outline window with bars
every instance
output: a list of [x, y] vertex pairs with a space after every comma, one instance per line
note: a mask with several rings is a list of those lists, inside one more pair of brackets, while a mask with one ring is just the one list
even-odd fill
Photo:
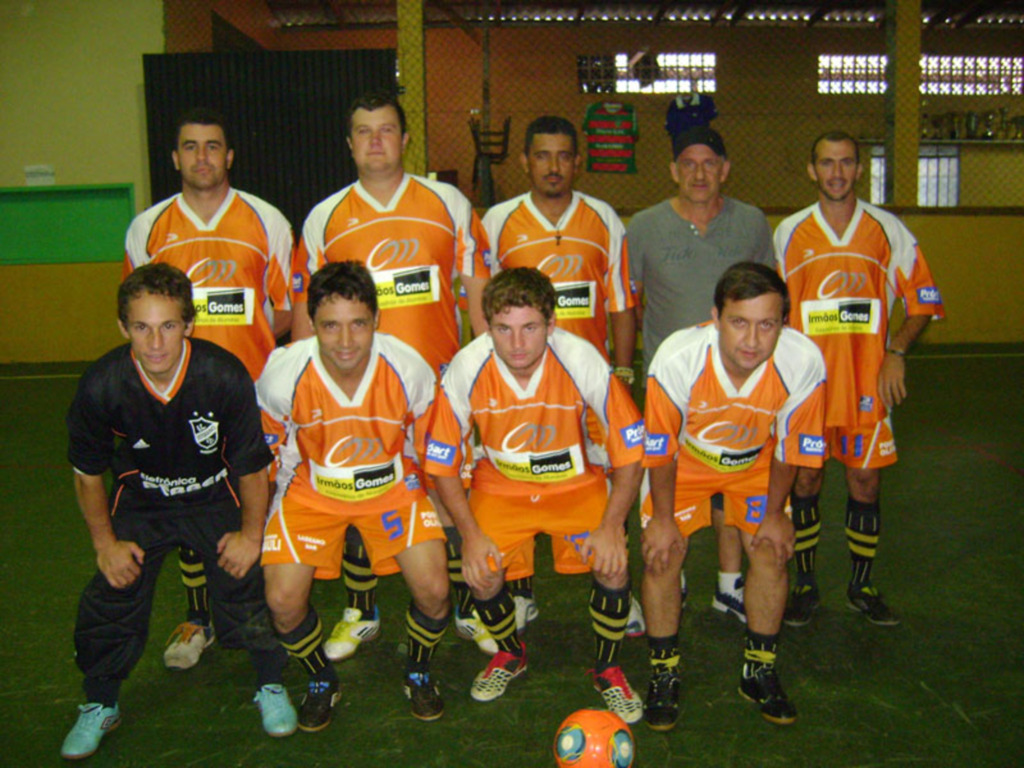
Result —
[[[918, 205], [924, 207], [955, 207], [959, 205], [959, 178], [960, 164], [959, 147], [947, 145], [921, 145], [919, 149], [918, 184]], [[886, 164], [883, 145], [872, 145], [871, 150], [871, 202], [875, 204], [883, 204], [886, 172]]]
[[714, 93], [716, 89], [716, 53], [689, 53], [681, 52], [653, 54], [646, 52], [640, 52], [632, 55], [625, 53], [582, 55], [577, 56], [577, 67], [579, 91], [587, 94], [632, 93], [653, 94]]
[[[1024, 95], [1024, 57], [947, 56], [921, 55], [921, 93], [947, 95]], [[835, 55], [825, 54], [818, 57], [818, 92], [822, 94], [880, 94], [886, 91], [885, 71], [887, 55]]]

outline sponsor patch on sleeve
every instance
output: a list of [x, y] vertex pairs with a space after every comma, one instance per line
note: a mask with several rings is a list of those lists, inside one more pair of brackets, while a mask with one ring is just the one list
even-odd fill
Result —
[[279, 440], [279, 436], [275, 434], [269, 433], [264, 433], [265, 442], [268, 447], [272, 447], [276, 445]]
[[295, 272], [292, 276], [292, 289], [294, 293], [302, 293], [304, 286], [304, 281], [303, 274], [299, 272]]
[[668, 434], [647, 434], [645, 438], [644, 448], [647, 455], [654, 456], [663, 456], [667, 454]]
[[427, 459], [446, 466], [453, 466], [456, 452], [455, 446], [449, 445], [437, 440], [431, 439], [427, 440], [426, 457]]
[[620, 430], [620, 433], [627, 448], [633, 448], [644, 444], [645, 431], [643, 419], [635, 423]]
[[941, 304], [942, 302], [941, 296], [939, 290], [933, 286], [928, 286], [917, 289], [917, 299], [920, 304]]
[[816, 456], [824, 456], [825, 448], [825, 441], [823, 436], [813, 435], [799, 434], [799, 453], [803, 455]]

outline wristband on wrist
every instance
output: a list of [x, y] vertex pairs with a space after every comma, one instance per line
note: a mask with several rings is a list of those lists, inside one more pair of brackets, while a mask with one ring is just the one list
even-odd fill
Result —
[[633, 384], [635, 379], [635, 374], [632, 367], [624, 366], [616, 366], [613, 372], [615, 376], [619, 378], [622, 382], [628, 386]]

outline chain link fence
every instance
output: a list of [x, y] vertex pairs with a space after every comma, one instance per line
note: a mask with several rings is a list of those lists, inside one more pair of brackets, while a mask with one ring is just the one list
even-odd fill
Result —
[[[465, 25], [426, 29], [427, 169], [454, 183], [481, 206], [527, 191], [527, 181], [519, 160], [527, 123], [543, 113], [565, 116], [578, 126], [585, 167], [576, 187], [608, 202], [627, 215], [675, 194], [669, 170], [671, 154], [666, 122], [671, 104], [679, 99], [674, 120], [695, 118], [713, 100], [712, 126], [723, 135], [732, 166], [725, 193], [767, 209], [786, 210], [810, 204], [815, 195], [806, 171], [812, 139], [826, 130], [842, 129], [861, 139], [864, 174], [857, 192], [863, 198], [885, 203], [884, 174], [893, 173], [893, 157], [885, 158], [885, 31], [880, 28], [793, 25], [763, 26], [742, 25], [558, 22], [510, 25]], [[1020, 206], [1024, 194], [1024, 100], [1018, 31], [926, 30], [922, 38], [923, 70], [928, 78], [919, 101], [889, 119], [916, 129], [921, 142], [918, 161], [918, 204], [972, 207]], [[323, 28], [284, 29], [264, 3], [228, 3], [209, 0], [177, 0], [166, 3], [168, 53], [232, 48], [299, 49], [395, 47], [394, 27], [335, 30]], [[509, 122], [508, 156], [492, 158], [482, 175], [470, 125], [474, 120], [484, 130], [500, 131]], [[706, 106], [694, 106], [693, 92]]]

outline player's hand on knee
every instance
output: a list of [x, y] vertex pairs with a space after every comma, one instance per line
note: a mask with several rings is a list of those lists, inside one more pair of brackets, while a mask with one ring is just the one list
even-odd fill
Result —
[[789, 517], [780, 511], [765, 516], [752, 540], [752, 546], [755, 550], [765, 546], [773, 550], [776, 565], [783, 568], [793, 555], [795, 546], [795, 529]]
[[641, 547], [643, 558], [646, 566], [654, 576], [660, 575], [667, 570], [674, 556], [685, 553], [685, 543], [673, 518], [666, 518], [655, 516], [649, 521], [642, 534]]
[[617, 581], [625, 574], [628, 564], [628, 557], [624, 529], [621, 524], [607, 526], [603, 524], [589, 534], [580, 546], [580, 556], [585, 563], [593, 556], [592, 568], [595, 573], [606, 580]]
[[217, 551], [219, 555], [218, 566], [236, 579], [243, 578], [260, 557], [263, 542], [245, 537], [240, 530], [224, 534], [218, 542]]
[[145, 551], [134, 542], [116, 540], [110, 545], [97, 550], [97, 566], [110, 585], [116, 589], [123, 589], [134, 583], [141, 573], [141, 566], [144, 561]]
[[463, 574], [467, 583], [473, 591], [488, 592], [493, 588], [496, 579], [500, 581], [503, 570], [501, 551], [491, 538], [482, 533], [469, 536], [463, 536], [462, 551]]

